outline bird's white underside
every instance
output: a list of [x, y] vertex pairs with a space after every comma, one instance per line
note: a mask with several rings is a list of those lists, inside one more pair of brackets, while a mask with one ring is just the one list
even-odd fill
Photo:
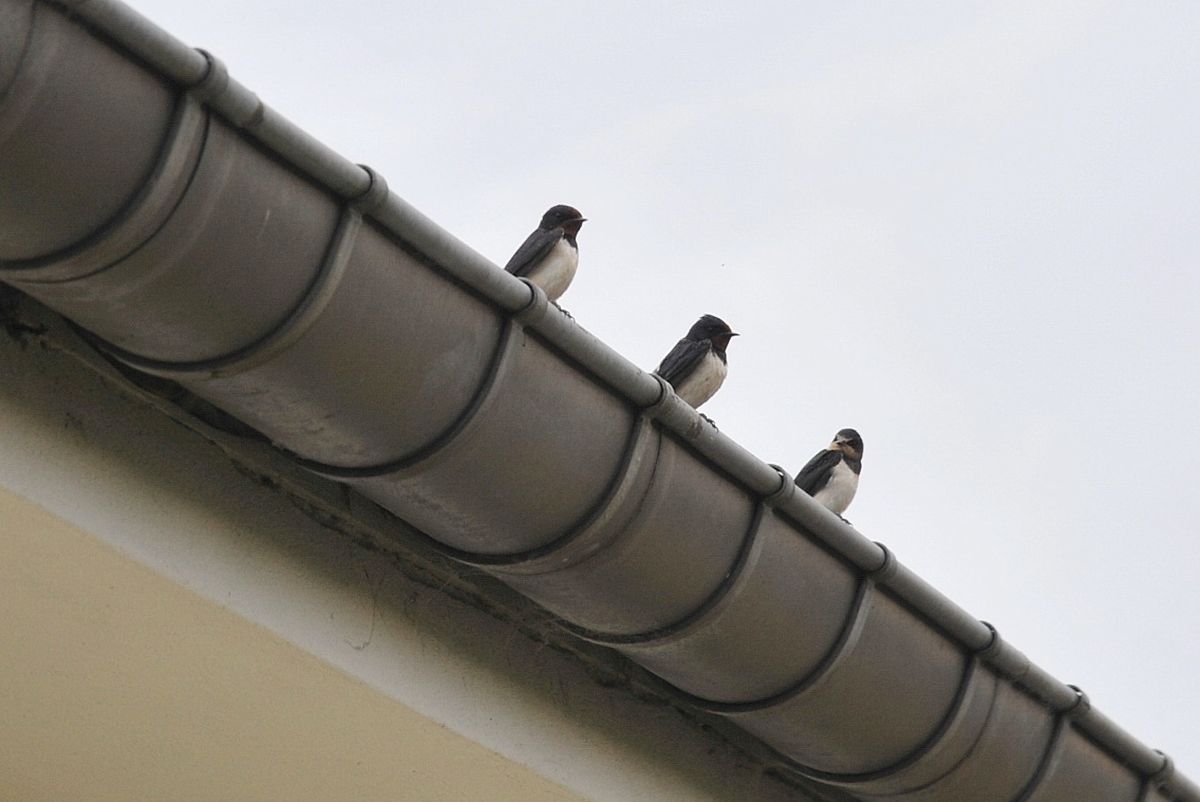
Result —
[[564, 293], [571, 283], [576, 273], [579, 258], [578, 249], [574, 247], [564, 238], [558, 241], [542, 260], [530, 270], [526, 277], [533, 283], [544, 291], [550, 301], [555, 301]]
[[812, 497], [827, 508], [839, 515], [845, 511], [855, 496], [859, 480], [859, 475], [853, 472], [844, 461], [839, 461], [832, 470], [828, 483]]
[[695, 408], [699, 408], [706, 401], [719, 389], [725, 379], [727, 372], [727, 364], [714, 353], [709, 351], [687, 377], [675, 387], [676, 394], [683, 400]]

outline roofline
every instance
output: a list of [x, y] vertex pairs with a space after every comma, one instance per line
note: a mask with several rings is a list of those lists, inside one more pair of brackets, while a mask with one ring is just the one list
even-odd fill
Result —
[[[869, 540], [794, 487], [788, 471], [763, 462], [727, 436], [709, 426], [661, 380], [637, 367], [548, 304], [540, 290], [504, 272], [391, 192], [377, 172], [349, 162], [289, 122], [228, 75], [223, 65], [209, 54], [189, 48], [122, 3], [111, 0], [58, 0], [56, 4], [181, 88], [192, 98], [336, 198], [342, 206], [330, 248], [310, 289], [279, 326], [227, 355], [179, 360], [111, 346], [108, 350], [132, 366], [178, 380], [238, 415], [240, 401], [215, 380], [259, 366], [296, 343], [335, 290], [363, 220], [393, 234], [404, 252], [498, 309], [506, 320], [485, 378], [462, 417], [441, 434], [440, 449], [460, 436], [510, 363], [504, 361], [520, 331], [531, 331], [586, 381], [595, 381], [652, 425], [630, 433], [616, 474], [600, 503], [576, 529], [591, 526], [627, 494], [648, 493], [638, 461], [654, 460], [646, 440], [663, 434], [715, 471], [732, 497], [747, 493], [756, 512], [733, 564], [718, 586], [701, 594], [703, 602], [683, 618], [639, 632], [601, 632], [582, 626], [581, 634], [611, 644], [640, 661], [638, 643], [660, 641], [695, 624], [721, 604], [741, 576], [765, 516], [818, 545], [856, 573], [857, 593], [877, 593], [916, 614], [965, 658], [967, 668], [952, 703], [928, 737], [886, 767], [857, 772], [827, 771], [791, 758], [798, 772], [853, 790], [874, 791], [894, 776], [909, 775], [929, 764], [962, 709], [973, 665], [983, 667], [1048, 708], [1060, 732], [1076, 731], [1138, 776], [1143, 799], [1156, 787], [1177, 800], [1200, 802], [1200, 788], [1174, 770], [1169, 758], [1141, 743], [1090, 705], [1082, 692], [1057, 680], [900, 563], [885, 547]], [[57, 275], [48, 280], [42, 275], [121, 234], [107, 219], [82, 243], [71, 242], [44, 258], [24, 263], [0, 263], [0, 276], [72, 318], [82, 312], [79, 303], [46, 288], [70, 284]], [[545, 604], [543, 585], [554, 569], [526, 563], [557, 551], [560, 541], [548, 541], [542, 554], [518, 548], [523, 560], [508, 561], [455, 544], [448, 532], [428, 531], [460, 558], [476, 562]], [[278, 442], [306, 458], [305, 464], [318, 472], [367, 487], [367, 494], [379, 499], [376, 481], [417, 463], [347, 465], [312, 456], [304, 441]], [[852, 645], [857, 618], [868, 616], [861, 606], [850, 610], [838, 643], [816, 671], [825, 672]], [[1038, 770], [1023, 793], [1027, 795], [1047, 776], [1063, 738], [1048, 741]], [[762, 721], [753, 722], [761, 738], [787, 756], [796, 750]], [[745, 703], [708, 703], [695, 703], [737, 719], [749, 709]], [[117, 312], [94, 332], [110, 341], [126, 324]], [[184, 149], [180, 111], [163, 153]], [[625, 522], [605, 521], [607, 544]], [[393, 503], [392, 510], [405, 519], [413, 510]], [[140, 213], [136, 204], [122, 208], [124, 218]], [[756, 711], [789, 700], [773, 696]], [[816, 673], [788, 692], [801, 693]], [[71, 279], [86, 284], [95, 273]], [[353, 338], [352, 324], [343, 328]]]

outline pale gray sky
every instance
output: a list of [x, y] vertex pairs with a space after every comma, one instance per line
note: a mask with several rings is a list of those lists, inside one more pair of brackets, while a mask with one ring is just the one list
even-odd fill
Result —
[[796, 470], [841, 427], [854, 426], [866, 439], [861, 495], [846, 514], [858, 527], [1065, 682], [1081, 685], [1101, 709], [1146, 742], [1169, 753], [1194, 778], [1200, 775], [1200, 582], [1200, 421], [1200, 158], [1200, 4], [1191, 2], [627, 3], [317, 3], [294, 0], [133, 0], [134, 5], [175, 35], [215, 53], [266, 102], [351, 159], [377, 167], [395, 192], [501, 264], [553, 203], [570, 203], [585, 212], [579, 277], [562, 301], [580, 323], [645, 368], [652, 368], [700, 313], [715, 312], [744, 334], [730, 348], [730, 378], [705, 409], [731, 435], [765, 459]]

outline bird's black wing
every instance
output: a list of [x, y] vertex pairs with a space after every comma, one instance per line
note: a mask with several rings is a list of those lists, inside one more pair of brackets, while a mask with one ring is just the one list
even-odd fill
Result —
[[548, 231], [537, 229], [526, 239], [513, 255], [505, 266], [505, 270], [517, 276], [523, 276], [547, 254], [564, 236], [564, 231], [560, 228], [555, 228]]
[[707, 340], [698, 342], [684, 338], [680, 340], [663, 360], [659, 367], [655, 372], [674, 386], [682, 379], [688, 375], [693, 368], [711, 349], [711, 344]]
[[832, 470], [842, 458], [840, 451], [826, 449], [819, 452], [800, 470], [795, 479], [795, 483], [809, 495], [814, 495], [826, 486], [829, 480]]

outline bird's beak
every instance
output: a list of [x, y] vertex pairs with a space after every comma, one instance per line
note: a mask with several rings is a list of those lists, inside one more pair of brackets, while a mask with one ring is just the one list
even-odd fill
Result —
[[735, 336], [740, 336], [740, 333], [734, 332], [730, 332], [730, 335], [728, 335], [732, 337]]

